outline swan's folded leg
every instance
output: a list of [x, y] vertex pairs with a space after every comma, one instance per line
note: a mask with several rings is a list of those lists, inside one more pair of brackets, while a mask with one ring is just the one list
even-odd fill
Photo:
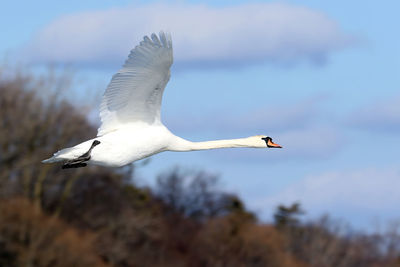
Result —
[[90, 155], [93, 148], [99, 144], [100, 144], [100, 141], [96, 140], [94, 140], [89, 150], [85, 153], [77, 158], [72, 160], [68, 160], [67, 162], [63, 164], [62, 169], [72, 168], [76, 168], [88, 166], [87, 165], [85, 162], [90, 160], [91, 156], [92, 155]]

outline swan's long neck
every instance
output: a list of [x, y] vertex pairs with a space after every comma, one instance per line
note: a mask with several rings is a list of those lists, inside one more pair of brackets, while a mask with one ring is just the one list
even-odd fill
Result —
[[251, 142], [249, 138], [232, 139], [224, 140], [219, 140], [199, 142], [192, 142], [178, 137], [170, 145], [168, 150], [175, 151], [184, 151], [205, 150], [223, 148], [249, 147], [258, 147]]

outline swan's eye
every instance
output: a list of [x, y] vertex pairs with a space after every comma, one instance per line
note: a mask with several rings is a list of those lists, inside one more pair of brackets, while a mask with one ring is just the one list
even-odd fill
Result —
[[269, 137], [262, 137], [264, 138], [260, 138], [265, 141], [265, 142], [268, 147], [268, 141], [272, 139]]

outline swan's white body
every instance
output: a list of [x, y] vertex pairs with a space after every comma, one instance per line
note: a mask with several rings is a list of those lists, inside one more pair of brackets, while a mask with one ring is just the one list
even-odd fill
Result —
[[[73, 161], [89, 151], [90, 159], [84, 162], [105, 166], [119, 167], [163, 151], [186, 151], [233, 147], [252, 147], [263, 148], [280, 146], [266, 140], [267, 136], [256, 136], [238, 139], [197, 142], [191, 142], [174, 135], [161, 123], [160, 112], [163, 91], [170, 77], [170, 67], [173, 61], [172, 42], [170, 36], [161, 32], [159, 36], [152, 34], [151, 39], [146, 36], [142, 42], [132, 50], [122, 69], [114, 75], [103, 97], [100, 108], [100, 115], [102, 124], [98, 131], [97, 137], [72, 147], [58, 151], [53, 157], [42, 162], [47, 163], [62, 161]], [[99, 145], [90, 149], [95, 140], [100, 141]]]

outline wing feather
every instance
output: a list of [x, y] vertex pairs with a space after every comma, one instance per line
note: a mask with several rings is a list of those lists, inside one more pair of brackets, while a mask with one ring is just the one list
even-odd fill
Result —
[[160, 111], [163, 92], [170, 77], [170, 68], [173, 62], [173, 54], [171, 36], [162, 32], [158, 35], [152, 34], [151, 39], [147, 36], [131, 51], [124, 65], [112, 78], [103, 96], [100, 107], [100, 116], [102, 124], [98, 131], [98, 136], [117, 129], [123, 125], [134, 122], [156, 123], [160, 121]]

